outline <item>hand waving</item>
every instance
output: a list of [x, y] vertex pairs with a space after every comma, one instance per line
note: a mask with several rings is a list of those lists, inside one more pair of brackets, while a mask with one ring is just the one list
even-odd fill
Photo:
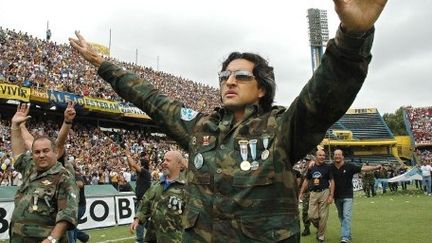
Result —
[[104, 60], [87, 42], [84, 38], [79, 32], [80, 31], [75, 31], [75, 35], [76, 35], [78, 39], [70, 38], [69, 39], [70, 44], [74, 49], [78, 51], [81, 56], [96, 67], [100, 66]]
[[17, 110], [11, 121], [12, 125], [17, 127], [22, 123], [28, 120], [32, 116], [28, 116], [30, 106], [28, 105], [30, 104], [21, 104], [17, 106]]
[[341, 21], [343, 28], [349, 33], [363, 33], [369, 30], [374, 24], [380, 15], [386, 4], [387, 0], [334, 0], [335, 5], [335, 9]]

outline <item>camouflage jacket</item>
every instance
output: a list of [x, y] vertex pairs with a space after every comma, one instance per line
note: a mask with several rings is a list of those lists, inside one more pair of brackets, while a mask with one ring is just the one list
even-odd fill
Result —
[[135, 217], [138, 218], [141, 223], [147, 223], [147, 230], [145, 234], [145, 242], [150, 242], [154, 241], [159, 242], [181, 242], [183, 229], [182, 227], [181, 220], [185, 207], [185, 180], [179, 179], [174, 181], [164, 190], [163, 181], [153, 184], [146, 192], [143, 197], [143, 199], [139, 206]]
[[56, 223], [60, 221], [66, 221], [70, 223], [73, 228], [77, 223], [78, 204], [79, 194], [74, 175], [73, 175], [58, 162], [48, 170], [39, 175], [36, 170], [35, 162], [32, 160], [31, 155], [23, 154], [17, 160], [14, 166], [19, 172], [23, 174], [23, 183], [18, 189], [15, 198], [15, 206], [11, 220], [11, 242], [26, 242], [26, 240], [38, 238], [42, 240], [49, 236]]
[[[370, 51], [372, 44], [374, 28], [361, 38], [354, 38], [345, 34], [339, 29], [335, 38], [329, 42], [321, 64], [289, 108], [275, 106], [268, 112], [263, 111], [259, 105], [253, 104], [246, 107], [244, 120], [239, 124], [234, 124], [232, 112], [223, 108], [219, 108], [209, 115], [196, 112], [186, 108], [182, 104], [159, 93], [149, 81], [141, 79], [136, 75], [108, 62], [104, 62], [97, 72], [102, 78], [109, 82], [115, 91], [126, 100], [131, 102], [148, 114], [169, 136], [177, 141], [189, 154], [189, 167], [187, 175], [187, 193], [188, 197], [183, 225], [185, 232], [183, 236], [183, 242], [242, 242], [263, 241], [272, 242], [284, 240], [299, 232], [299, 223], [296, 179], [292, 170], [292, 165], [304, 156], [322, 140], [328, 128], [342, 116], [350, 106], [361, 87], [366, 76], [368, 65], [371, 59]], [[243, 171], [239, 166], [243, 160], [240, 152], [239, 141], [244, 140], [250, 141], [256, 139], [256, 156], [259, 166], [256, 170]], [[260, 155], [266, 150], [263, 141], [267, 142], [268, 157], [262, 160]], [[248, 160], [253, 161], [252, 155], [248, 147]]]

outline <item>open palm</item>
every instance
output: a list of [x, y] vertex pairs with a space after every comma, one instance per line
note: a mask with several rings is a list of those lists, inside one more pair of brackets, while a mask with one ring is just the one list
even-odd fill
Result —
[[365, 32], [369, 30], [374, 24], [378, 18], [385, 6], [388, 0], [334, 0], [335, 5], [335, 9], [342, 23], [342, 26], [349, 32]]
[[29, 115], [28, 117], [29, 109], [29, 105], [27, 104], [20, 104], [19, 106], [18, 104], [17, 110], [15, 114], [12, 118], [11, 122], [13, 123], [11, 124], [19, 125], [24, 122], [28, 120], [30, 117]]

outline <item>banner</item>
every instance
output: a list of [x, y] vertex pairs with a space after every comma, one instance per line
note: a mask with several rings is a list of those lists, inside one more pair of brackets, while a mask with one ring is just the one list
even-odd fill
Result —
[[0, 202], [0, 240], [5, 240], [9, 239], [9, 223], [11, 219], [12, 213], [14, 209], [14, 202], [12, 201], [10, 202]]
[[150, 119], [150, 117], [144, 112], [140, 109], [130, 104], [126, 103], [119, 103], [119, 107], [122, 113], [124, 113], [124, 116], [129, 117], [137, 118]]
[[407, 181], [418, 180], [422, 180], [422, 177], [420, 169], [417, 167], [415, 167], [413, 168], [401, 175], [396, 176], [387, 180], [389, 182], [398, 182]]
[[25, 102], [29, 102], [30, 98], [30, 88], [22, 87], [15, 85], [3, 83], [0, 83], [0, 98], [2, 99], [6, 99], [19, 100]]
[[91, 110], [107, 112], [112, 113], [121, 113], [121, 111], [119, 107], [119, 103], [117, 102], [110, 101], [101, 99], [92, 98], [88, 97], [84, 97], [84, 108]]
[[49, 90], [48, 93], [49, 98], [49, 102], [53, 103], [54, 104], [59, 107], [66, 108], [67, 104], [67, 102], [71, 101], [76, 103], [82, 106], [84, 105], [84, 100], [82, 96], [77, 95], [70, 93], [52, 90]]
[[99, 227], [103, 227], [112, 226], [116, 224], [115, 219], [115, 210], [114, 197], [99, 197], [95, 198], [86, 198], [86, 211], [83, 217], [79, 221], [79, 229], [86, 229], [95, 228], [95, 226]]
[[31, 89], [31, 93], [30, 98], [31, 101], [35, 101], [47, 103], [49, 102], [49, 97], [47, 91], [40, 91], [33, 89]]
[[115, 197], [116, 203], [116, 218], [117, 224], [121, 225], [124, 224], [129, 224], [133, 221], [135, 214], [135, 208], [136, 208], [135, 204], [134, 195], [129, 195], [127, 196], [117, 196]]

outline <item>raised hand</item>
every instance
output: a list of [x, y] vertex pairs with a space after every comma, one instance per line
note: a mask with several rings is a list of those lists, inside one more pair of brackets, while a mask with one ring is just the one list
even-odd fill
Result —
[[380, 15], [386, 4], [388, 0], [334, 0], [335, 5], [335, 9], [341, 21], [343, 28], [349, 33], [363, 33], [371, 29], [374, 24]]
[[69, 38], [70, 45], [76, 50], [77, 50], [82, 57], [96, 67], [100, 66], [104, 60], [87, 42], [84, 38], [79, 32], [80, 31], [75, 31], [75, 35], [77, 36], [77, 39], [71, 38]]
[[32, 116], [28, 116], [30, 106], [29, 105], [24, 103], [25, 104], [20, 104], [17, 106], [17, 110], [15, 114], [12, 118], [11, 122], [13, 126], [17, 127], [22, 123], [28, 120]]
[[64, 112], [64, 120], [67, 122], [72, 122], [74, 119], [76, 115], [76, 111], [74, 107], [75, 107], [76, 104], [77, 103], [69, 101], [67, 107]]

